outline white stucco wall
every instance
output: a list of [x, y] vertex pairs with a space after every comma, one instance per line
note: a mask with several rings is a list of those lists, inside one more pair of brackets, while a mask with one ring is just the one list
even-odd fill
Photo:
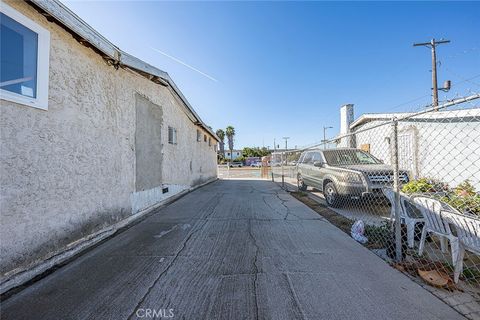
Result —
[[[162, 183], [170, 186], [170, 195], [216, 177], [216, 154], [212, 137], [212, 146], [202, 141], [196, 142], [196, 127], [183, 111], [179, 102], [166, 87], [156, 84], [133, 72], [108, 66], [98, 54], [80, 44], [66, 31], [54, 23], [50, 23], [30, 6], [22, 2], [5, 1], [12, 7], [50, 31], [51, 35], [50, 60], [49, 101], [48, 111], [0, 100], [1, 147], [0, 152], [1, 233], [0, 268], [2, 277], [11, 274], [24, 267], [34, 264], [70, 243], [125, 218], [167, 196], [156, 188], [139, 193], [135, 193], [135, 94], [139, 93], [163, 109], [162, 142], [163, 146]], [[178, 129], [178, 145], [168, 145], [168, 125]]]
[[[411, 140], [411, 145], [399, 143], [400, 162], [402, 169], [409, 170], [413, 178], [429, 177], [438, 179], [454, 187], [468, 179], [480, 191], [480, 109], [471, 109], [441, 112], [418, 116], [407, 121], [398, 122], [398, 135], [408, 135]], [[392, 138], [392, 126], [388, 124], [355, 134], [356, 146], [359, 147], [363, 144], [370, 144], [370, 152], [387, 163], [391, 163], [391, 157], [390, 146], [385, 138]], [[356, 130], [362, 130], [379, 124], [384, 121], [379, 120], [369, 122], [356, 128]], [[412, 152], [407, 152], [406, 148], [412, 148]], [[413, 155], [411, 159], [406, 156]]]

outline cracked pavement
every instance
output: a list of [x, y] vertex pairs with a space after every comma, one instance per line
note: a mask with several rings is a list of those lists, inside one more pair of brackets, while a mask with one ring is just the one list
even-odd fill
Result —
[[221, 180], [198, 189], [156, 212], [144, 220], [103, 243], [3, 302], [1, 308], [1, 319], [149, 319], [139, 310], [152, 309], [173, 309], [174, 319], [441, 319], [464, 319], [461, 315], [400, 273], [271, 182], [258, 180]]

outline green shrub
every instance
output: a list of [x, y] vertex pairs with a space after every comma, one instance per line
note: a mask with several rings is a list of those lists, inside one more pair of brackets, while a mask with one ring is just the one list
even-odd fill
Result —
[[460, 196], [452, 193], [447, 196], [440, 198], [440, 200], [446, 203], [455, 208], [461, 212], [465, 212], [473, 214], [480, 216], [480, 195], [476, 194], [464, 196]]
[[233, 158], [233, 162], [240, 162], [244, 163], [246, 159], [244, 156], [239, 156], [241, 157], [238, 157], [234, 159]]
[[[478, 215], [480, 216], [480, 196], [470, 182], [466, 180], [453, 189], [450, 189], [447, 184], [434, 179], [422, 178], [417, 180], [413, 180], [403, 186], [401, 191], [407, 194], [422, 193], [433, 193], [433, 196], [446, 203], [463, 213], [465, 212]], [[442, 194], [435, 195], [435, 193], [441, 193]]]
[[402, 186], [402, 192], [409, 194], [418, 193], [425, 193], [444, 192], [448, 192], [449, 188], [447, 184], [437, 180], [429, 178], [422, 178], [417, 180], [412, 180]]
[[365, 225], [365, 235], [369, 240], [370, 241], [384, 242], [388, 239], [389, 239], [392, 232], [391, 228], [388, 222], [384, 221], [380, 226], [370, 225]]

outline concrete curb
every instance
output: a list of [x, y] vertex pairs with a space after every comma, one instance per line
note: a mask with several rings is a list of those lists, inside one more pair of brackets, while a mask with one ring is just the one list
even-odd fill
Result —
[[14, 271], [14, 273], [2, 279], [0, 285], [0, 290], [1, 300], [9, 299], [8, 297], [22, 290], [29, 285], [43, 278], [57, 269], [78, 257], [102, 242], [131, 227], [151, 215], [156, 210], [166, 206], [193, 191], [206, 185], [218, 180], [217, 177], [201, 184], [184, 190], [156, 204], [141, 211], [106, 228], [100, 230], [88, 236], [71, 243], [60, 250], [52, 253], [40, 262], [23, 269]]

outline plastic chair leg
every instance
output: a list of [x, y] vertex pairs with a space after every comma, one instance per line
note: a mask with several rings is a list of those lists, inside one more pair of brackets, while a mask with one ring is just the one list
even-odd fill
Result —
[[407, 224], [407, 241], [409, 249], [414, 247], [415, 229], [415, 223], [411, 221], [408, 221]]
[[459, 253], [460, 248], [458, 247], [460, 246], [459, 241], [457, 237], [451, 237], [450, 240], [451, 251], [452, 257], [452, 264], [455, 265], [457, 261], [457, 257]]
[[460, 274], [462, 273], [463, 269], [463, 261], [465, 253], [465, 249], [461, 246], [460, 245], [459, 250], [455, 264], [454, 271], [454, 282], [457, 283], [458, 283]]
[[424, 225], [421, 236], [419, 248], [419, 255], [421, 256], [423, 253], [424, 248], [425, 244], [426, 235], [427, 233], [426, 226]]
[[440, 237], [440, 241], [441, 249], [442, 253], [447, 253], [448, 251], [448, 241], [447, 243], [448, 239], [447, 238], [443, 236], [438, 236]]

